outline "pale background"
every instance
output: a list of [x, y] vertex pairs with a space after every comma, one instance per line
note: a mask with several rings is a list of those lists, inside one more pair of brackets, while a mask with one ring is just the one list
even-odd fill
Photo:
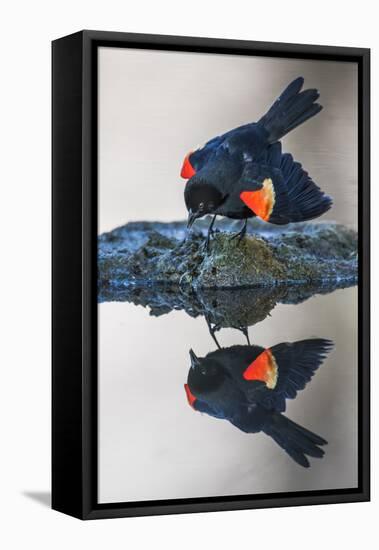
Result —
[[[2, 50], [1, 125], [3, 140], [1, 214], [0, 218], [4, 266], [0, 275], [4, 291], [1, 311], [4, 334], [1, 349], [2, 380], [0, 405], [2, 436], [0, 479], [2, 491], [0, 506], [2, 525], [0, 536], [2, 546], [14, 550], [26, 548], [42, 550], [88, 547], [101, 550], [106, 547], [142, 550], [153, 548], [193, 550], [195, 546], [225, 550], [250, 546], [288, 550], [315, 550], [337, 546], [345, 549], [370, 548], [377, 537], [379, 462], [377, 429], [379, 419], [378, 378], [376, 370], [378, 349], [377, 340], [373, 339], [373, 466], [373, 502], [369, 503], [286, 508], [235, 512], [111, 520], [84, 523], [50, 510], [44, 503], [49, 501], [50, 475], [50, 162], [50, 58], [49, 41], [82, 28], [308, 43], [372, 47], [373, 152], [379, 149], [379, 113], [375, 99], [379, 97], [379, 40], [376, 4], [370, 0], [352, 4], [320, 0], [314, 5], [298, 0], [251, 3], [241, 0], [228, 1], [192, 0], [191, 5], [173, 0], [133, 2], [129, 0], [47, 2], [40, 0], [32, 2], [22, 1], [2, 5]], [[379, 170], [373, 161], [373, 242], [378, 238], [379, 223], [377, 214]], [[373, 258], [373, 333], [379, 322], [378, 293], [378, 261], [376, 253]]]
[[187, 53], [101, 48], [99, 54], [99, 232], [110, 229], [132, 220], [151, 220], [168, 221], [186, 218], [183, 196], [185, 182], [179, 175], [183, 159], [187, 152], [200, 146], [211, 138], [240, 125], [258, 120], [290, 82], [299, 76], [305, 77], [304, 89], [311, 87], [318, 88], [321, 94], [320, 103], [325, 107], [318, 115], [290, 133], [283, 139], [283, 150], [292, 153], [295, 159], [301, 162], [317, 184], [334, 198], [334, 207], [322, 219], [334, 219], [352, 226], [356, 226], [357, 204], [357, 64], [349, 63]]

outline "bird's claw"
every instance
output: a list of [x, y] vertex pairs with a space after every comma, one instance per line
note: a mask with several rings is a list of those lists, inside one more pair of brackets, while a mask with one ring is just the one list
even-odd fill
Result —
[[238, 239], [237, 245], [239, 245], [243, 239], [246, 235], [247, 229], [247, 225], [246, 220], [243, 227], [239, 232], [235, 233], [237, 234], [232, 235], [231, 240]]
[[215, 231], [215, 230], [211, 230], [210, 233], [209, 231], [203, 245], [204, 251], [207, 255], [210, 251], [210, 249], [211, 237], [214, 235]]
[[216, 323], [215, 323], [213, 327], [211, 322], [207, 315], [205, 315], [205, 319], [208, 327], [209, 332], [212, 338], [216, 344], [219, 350], [221, 347], [215, 335], [215, 333], [221, 329], [220, 325]]
[[243, 232], [241, 231], [231, 236], [231, 240], [233, 240], [237, 239], [237, 245], [239, 245], [244, 237], [245, 237], [246, 232]]
[[248, 328], [249, 327], [240, 327], [239, 329], [245, 337], [249, 346], [251, 345], [249, 337]]
[[203, 250], [203, 254], [204, 252], [207, 256], [210, 250], [210, 239], [207, 237], [205, 241], [204, 241], [202, 246]]

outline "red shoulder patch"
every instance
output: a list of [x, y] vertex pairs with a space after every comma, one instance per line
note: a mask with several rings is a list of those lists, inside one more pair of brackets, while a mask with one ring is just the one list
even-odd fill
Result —
[[248, 381], [253, 381], [255, 380], [264, 382], [271, 390], [276, 386], [277, 378], [277, 365], [274, 357], [270, 350], [266, 349], [249, 365], [243, 373], [243, 378]]
[[191, 164], [189, 158], [192, 153], [193, 152], [191, 152], [186, 155], [182, 167], [180, 176], [185, 179], [189, 179], [194, 176], [196, 172], [192, 165]]
[[245, 204], [251, 210], [255, 213], [255, 215], [268, 222], [275, 204], [275, 191], [271, 178], [266, 178], [263, 183], [262, 189], [255, 191], [244, 191], [240, 194], [240, 198]]

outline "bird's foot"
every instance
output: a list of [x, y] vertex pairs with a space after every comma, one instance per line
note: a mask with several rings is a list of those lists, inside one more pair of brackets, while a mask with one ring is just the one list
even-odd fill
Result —
[[248, 327], [240, 327], [239, 329], [245, 337], [249, 346], [251, 345], [250, 342], [248, 331]]
[[207, 235], [204, 248], [206, 254], [208, 254], [210, 245], [211, 236], [214, 234], [215, 230], [213, 229], [217, 216], [217, 214], [216, 213], [213, 217], [208, 229]]
[[233, 240], [237, 239], [237, 245], [239, 245], [246, 235], [246, 229], [243, 229], [237, 233], [233, 235], [232, 234], [231, 240]]
[[247, 221], [246, 219], [243, 228], [237, 233], [233, 235], [232, 234], [231, 240], [238, 239], [237, 244], [238, 245], [246, 235], [247, 229]]
[[207, 315], [205, 315], [205, 319], [208, 327], [209, 332], [211, 336], [218, 348], [219, 349], [221, 349], [221, 347], [216, 337], [215, 333], [221, 329], [221, 328], [218, 324], [214, 324], [212, 327], [212, 324]]
[[216, 345], [219, 348], [217, 349], [221, 349], [221, 347], [219, 343], [215, 333], [220, 330], [220, 327], [216, 325], [212, 327], [209, 324], [209, 332]]
[[205, 254], [207, 255], [210, 251], [210, 247], [211, 239], [216, 231], [214, 230], [212, 230], [208, 232], [205, 240], [203, 244], [203, 249]]
[[210, 239], [207, 237], [204, 241], [201, 246], [202, 253], [206, 255], [208, 255], [210, 250]]

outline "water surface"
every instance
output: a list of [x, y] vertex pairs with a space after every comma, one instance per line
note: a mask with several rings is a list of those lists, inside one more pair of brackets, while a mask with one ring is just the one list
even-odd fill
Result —
[[[268, 347], [281, 343], [317, 337], [332, 340], [335, 346], [302, 392], [293, 400], [287, 400], [286, 416], [297, 423], [328, 441], [323, 459], [310, 458], [310, 468], [306, 469], [296, 463], [265, 433], [246, 434], [227, 421], [194, 411], [188, 404], [184, 388], [190, 366], [189, 349], [193, 348], [197, 355], [203, 356], [217, 348], [203, 316], [191, 317], [183, 310], [156, 317], [149, 315], [149, 309], [124, 302], [107, 302], [99, 304], [99, 503], [111, 502], [254, 494], [289, 491], [349, 488], [357, 487], [357, 288], [347, 288], [325, 295], [317, 295], [298, 305], [277, 304], [263, 321], [248, 328], [251, 344]], [[239, 330], [224, 328], [215, 334], [222, 348], [247, 342]]]

